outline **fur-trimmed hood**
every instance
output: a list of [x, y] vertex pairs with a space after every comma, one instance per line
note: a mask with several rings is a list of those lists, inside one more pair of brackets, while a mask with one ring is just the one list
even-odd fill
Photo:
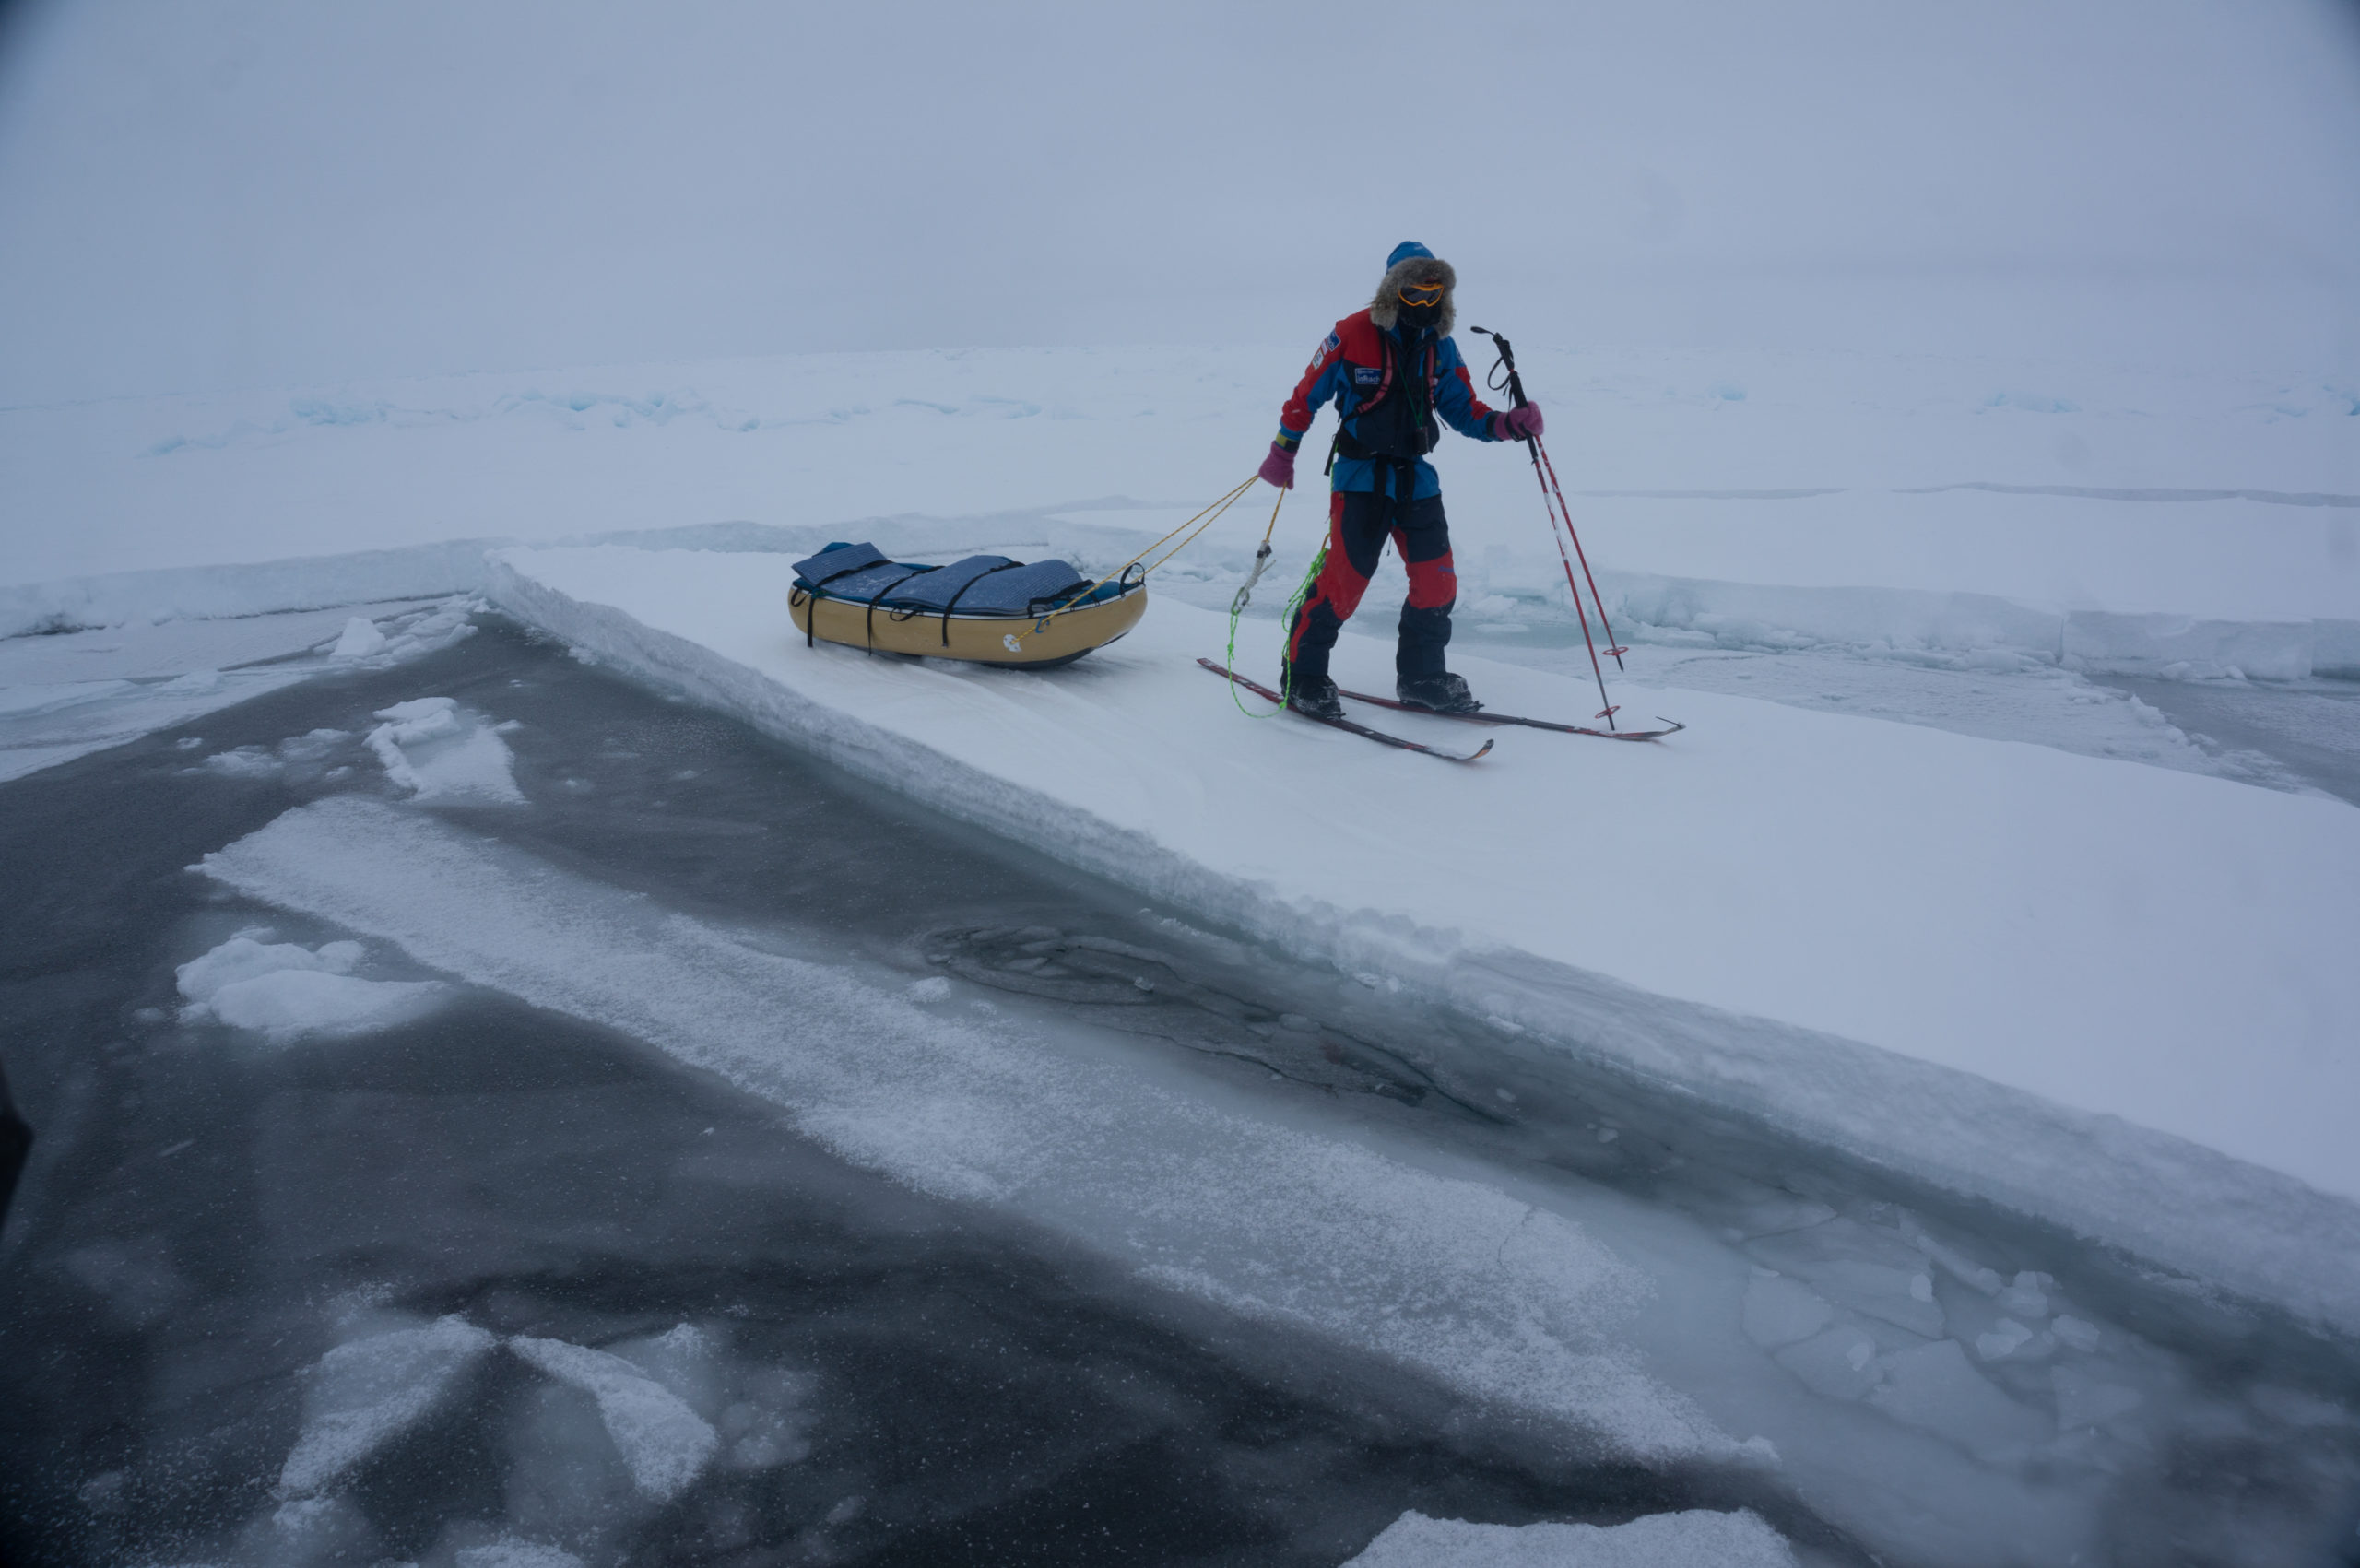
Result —
[[1449, 264], [1430, 254], [1422, 245], [1407, 244], [1398, 249], [1378, 287], [1369, 311], [1371, 322], [1382, 330], [1391, 331], [1397, 323], [1400, 307], [1398, 291], [1404, 284], [1442, 284], [1445, 289], [1435, 324], [1435, 336], [1448, 336], [1455, 324], [1455, 271]]

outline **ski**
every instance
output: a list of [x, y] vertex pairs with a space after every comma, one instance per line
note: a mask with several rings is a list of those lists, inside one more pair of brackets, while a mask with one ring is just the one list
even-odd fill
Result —
[[1486, 725], [1512, 725], [1571, 734], [1622, 740], [1654, 740], [1684, 729], [1684, 725], [1658, 717], [1664, 728], [1629, 732], [1601, 729], [1486, 712], [1469, 713], [1441, 713], [1378, 696], [1345, 690], [1340, 694], [1350, 699], [1391, 709]]
[[[1487, 739], [1481, 748], [1469, 755], [1452, 752], [1389, 734], [1344, 719], [1327, 719], [1302, 713], [1290, 707], [1288, 711], [1300, 717], [1391, 747], [1457, 762], [1470, 762], [1489, 753], [1493, 742]], [[1198, 665], [1272, 702], [1285, 706], [1281, 694], [1242, 676], [1208, 658], [1198, 658]]]

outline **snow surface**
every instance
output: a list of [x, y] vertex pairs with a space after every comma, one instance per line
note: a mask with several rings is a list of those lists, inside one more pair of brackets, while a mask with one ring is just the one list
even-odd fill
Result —
[[[74, 522], [14, 530], [0, 572], [0, 632], [329, 606], [478, 587], [485, 541], [577, 542], [620, 531], [686, 526], [792, 529], [799, 552], [877, 518], [1002, 519], [1031, 538], [1113, 527], [1162, 531], [1252, 468], [1312, 346], [1369, 288], [1357, 268], [1335, 279], [1336, 305], [1267, 347], [880, 352], [580, 369], [0, 409], [0, 463], [24, 517]], [[1551, 414], [1552, 457], [1610, 599], [1627, 594], [1635, 618], [1693, 631], [1701, 615], [1848, 641], [1990, 638], [2056, 657], [2064, 617], [2080, 611], [2360, 626], [2360, 380], [2328, 370], [2201, 376], [2098, 366], [1856, 355], [1550, 347], [1536, 335], [1518, 350], [1528, 381]], [[1438, 454], [1468, 601], [1563, 595], [1532, 474], [1515, 449], [1454, 441]], [[1309, 558], [1322, 507], [1306, 490], [1280, 520], [1280, 576]], [[1239, 513], [1174, 566], [1248, 556], [1266, 519]], [[2036, 414], [1991, 403], [1996, 393], [2035, 378], [2058, 383], [2075, 411]]]
[[[1254, 725], [1193, 659], [1222, 650], [1222, 619], [1163, 599], [1126, 641], [1049, 677], [805, 649], [783, 619], [790, 567], [776, 557], [600, 548], [503, 552], [499, 602], [629, 673], [727, 710], [895, 789], [1344, 971], [1377, 973], [1628, 1068], [2343, 1325], [2360, 1321], [2360, 1254], [2326, 1238], [2360, 1236], [2360, 1153], [2343, 1123], [2360, 1079], [2348, 1043], [2360, 1035], [2360, 815], [2345, 805], [2020, 746], [1693, 691], [1660, 696], [1692, 728], [1663, 746], [1627, 747], [1510, 730], [1485, 763], [1464, 771], [1281, 718]], [[1581, 718], [1596, 698], [1563, 678], [1461, 658], [1478, 690], [1502, 711]], [[1344, 684], [1382, 690], [1390, 657], [1374, 640], [1346, 639], [1338, 659]], [[1275, 627], [1248, 624], [1238, 654], [1251, 671], [1275, 666]], [[1466, 743], [1467, 727], [1386, 715], [1391, 726]]]
[[257, 930], [239, 934], [177, 969], [178, 990], [187, 1002], [183, 1017], [195, 1019], [211, 1016], [232, 1027], [254, 1031], [281, 1042], [310, 1034], [348, 1035], [391, 1026], [419, 1015], [442, 997], [445, 989], [437, 983], [365, 980], [349, 973], [364, 956], [360, 945], [352, 941], [329, 942], [315, 949], [257, 939], [269, 934]]
[[1415, 1511], [1407, 1512], [1343, 1568], [1793, 1568], [1795, 1558], [1782, 1537], [1753, 1513], [1694, 1510], [1643, 1516], [1617, 1527], [1544, 1523], [1519, 1527], [1431, 1518]]
[[[0, 634], [297, 610], [485, 586], [487, 544], [525, 538], [808, 553], [835, 537], [891, 537], [904, 552], [1056, 554], [1109, 569], [1255, 462], [1324, 314], [1298, 340], [1268, 348], [889, 352], [625, 366], [0, 409], [0, 455], [26, 516], [76, 521], [18, 530], [0, 560]], [[2360, 669], [2360, 458], [2352, 377], [2323, 371], [2196, 374], [2104, 366], [1875, 355], [1552, 348], [1528, 336], [1521, 359], [1552, 420], [1553, 450], [1619, 631], [1634, 643], [1730, 649], [1830, 649], [1897, 665], [2283, 679]], [[1455, 442], [1442, 454], [1469, 634], [1544, 639], [1572, 635], [1571, 610], [1528, 469], [1513, 450]], [[1225, 606], [1267, 520], [1241, 507], [1176, 560], [1158, 583], [1165, 599]], [[1309, 560], [1321, 509], [1306, 493], [1280, 517], [1274, 584]], [[1398, 578], [1382, 572], [1363, 613], [1398, 604]], [[74, 754], [26, 753], [25, 767]]]
[[[739, 937], [472, 836], [430, 815], [345, 795], [295, 810], [204, 860], [206, 873], [244, 893], [397, 943], [422, 963], [633, 1035], [783, 1105], [797, 1128], [844, 1157], [943, 1197], [996, 1205], [1082, 1240], [1157, 1284], [1246, 1315], [1300, 1326], [1408, 1363], [1470, 1397], [1549, 1418], [1646, 1460], [1757, 1458], [1642, 1370], [1619, 1333], [1647, 1295], [1647, 1281], [1562, 1213], [1483, 1183], [1433, 1173], [1385, 1153], [1273, 1121], [1263, 1110], [1159, 1081], [1133, 1058], [1098, 1058], [947, 1017], [910, 997], [902, 975], [865, 976], [749, 946]], [[786, 1020], [828, 1020], [826, 1030], [783, 1029]], [[545, 1368], [577, 1365], [570, 1352], [547, 1351]]]

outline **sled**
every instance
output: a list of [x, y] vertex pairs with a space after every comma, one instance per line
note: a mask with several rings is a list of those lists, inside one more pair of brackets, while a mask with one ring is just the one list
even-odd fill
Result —
[[871, 544], [837, 544], [797, 564], [789, 597], [790, 619], [809, 643], [823, 641], [869, 651], [1041, 669], [1068, 664], [1119, 638], [1138, 624], [1148, 605], [1143, 580], [1125, 577], [1092, 585], [1063, 560], [1021, 563], [999, 556], [973, 556], [942, 567], [890, 560]]

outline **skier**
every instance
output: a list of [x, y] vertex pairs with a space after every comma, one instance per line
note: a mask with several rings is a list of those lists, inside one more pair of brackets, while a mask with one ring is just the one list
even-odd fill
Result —
[[1336, 324], [1282, 409], [1279, 433], [1258, 472], [1263, 480], [1291, 489], [1296, 451], [1320, 407], [1336, 398], [1341, 421], [1331, 456], [1330, 532], [1325, 566], [1289, 629], [1280, 686], [1296, 710], [1317, 718], [1341, 718], [1342, 702], [1328, 671], [1329, 656], [1344, 622], [1355, 611], [1390, 536], [1406, 569], [1410, 587], [1398, 625], [1397, 692], [1403, 703], [1434, 712], [1465, 714], [1481, 710], [1462, 678], [1444, 668], [1457, 586], [1438, 477], [1423, 456], [1438, 443], [1437, 415], [1463, 435], [1481, 441], [1523, 440], [1544, 433], [1540, 410], [1534, 405], [1497, 413], [1480, 401], [1452, 336], [1455, 270], [1419, 242], [1396, 247], [1371, 306]]

